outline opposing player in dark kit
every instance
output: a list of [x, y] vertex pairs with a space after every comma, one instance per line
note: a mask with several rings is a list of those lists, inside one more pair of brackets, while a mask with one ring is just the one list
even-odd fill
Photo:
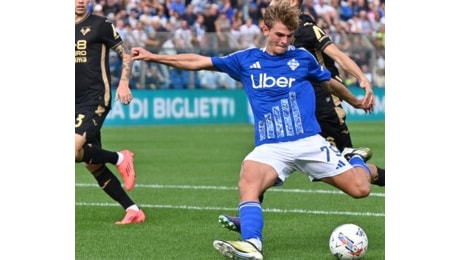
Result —
[[119, 180], [105, 164], [109, 163], [115, 165], [122, 176], [126, 190], [131, 190], [134, 186], [136, 176], [135, 172], [132, 152], [128, 150], [123, 150], [119, 152], [113, 152], [102, 149], [101, 136], [101, 128], [111, 108], [111, 88], [109, 64], [109, 52], [111, 48], [123, 59], [123, 67], [119, 84], [116, 90], [116, 98], [124, 104], [129, 104], [132, 99], [132, 95], [129, 85], [129, 79], [131, 75], [132, 63], [130, 50], [126, 47], [113, 24], [104, 17], [90, 14], [88, 10], [89, 0], [75, 0], [75, 162], [83, 162], [88, 171], [93, 175], [102, 189], [125, 209], [127, 215], [115, 224], [131, 224], [145, 221], [145, 214], [132, 200], [123, 189]]

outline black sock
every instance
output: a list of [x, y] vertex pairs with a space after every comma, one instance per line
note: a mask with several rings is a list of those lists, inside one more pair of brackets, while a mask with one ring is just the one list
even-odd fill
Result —
[[116, 165], [116, 164], [118, 160], [118, 156], [117, 152], [108, 151], [97, 147], [95, 147], [90, 144], [85, 144], [83, 148], [83, 154], [82, 161], [85, 162], [89, 164], [101, 164], [110, 163], [114, 165]]
[[127, 194], [122, 187], [120, 182], [116, 176], [104, 165], [93, 173], [99, 185], [104, 191], [107, 194], [114, 200], [118, 202], [125, 210], [129, 207], [135, 204]]
[[373, 184], [380, 186], [385, 186], [385, 169], [380, 168], [376, 166], [377, 168], [378, 178]]
[[259, 196], [259, 201], [261, 205], [264, 199], [264, 193], [266, 192], [261, 192], [263, 193]]

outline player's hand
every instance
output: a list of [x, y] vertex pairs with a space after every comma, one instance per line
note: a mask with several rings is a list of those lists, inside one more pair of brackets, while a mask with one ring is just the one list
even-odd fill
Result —
[[367, 105], [365, 100], [364, 98], [362, 99], [356, 99], [356, 101], [357, 102], [349, 103], [353, 108], [357, 109], [361, 109], [365, 111], [365, 113], [371, 113], [373, 110], [373, 106], [371, 106]]
[[129, 87], [129, 82], [126, 80], [120, 80], [119, 86], [118, 86], [116, 90], [116, 94], [115, 101], [119, 100], [121, 103], [127, 105], [132, 101], [133, 97], [131, 91]]
[[139, 47], [133, 47], [131, 50], [132, 60], [141, 60], [148, 61], [149, 59], [148, 57], [151, 53], [144, 49], [145, 48]]
[[366, 112], [366, 113], [370, 113], [373, 112], [374, 108], [374, 95], [372, 90], [368, 91], [366, 91], [365, 95], [362, 102], [363, 108]]
[[360, 99], [358, 103], [352, 104], [351, 105], [356, 109], [360, 109], [364, 110], [366, 114], [369, 114], [373, 112], [374, 108], [374, 106], [372, 102], [370, 104], [367, 100], [366, 102], [366, 98], [362, 98], [364, 99]]
[[362, 101], [362, 106], [366, 113], [370, 113], [373, 112], [375, 103], [375, 99], [373, 91], [370, 82], [367, 80], [365, 80], [360, 82], [360, 87], [365, 90], [365, 95]]

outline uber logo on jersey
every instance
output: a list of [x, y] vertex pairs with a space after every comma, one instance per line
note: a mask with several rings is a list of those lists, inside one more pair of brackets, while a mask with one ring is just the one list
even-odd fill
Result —
[[272, 76], [270, 76], [266, 73], [262, 73], [258, 75], [258, 78], [259, 79], [255, 79], [257, 75], [251, 74], [250, 78], [251, 78], [252, 87], [255, 89], [264, 88], [268, 88], [275, 87], [275, 86], [283, 88], [288, 87], [292, 87], [293, 83], [295, 80], [295, 78], [281, 77], [276, 78]]

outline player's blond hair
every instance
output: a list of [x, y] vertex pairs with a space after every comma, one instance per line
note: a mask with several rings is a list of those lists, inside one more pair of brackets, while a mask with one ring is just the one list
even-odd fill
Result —
[[302, 0], [272, 0], [269, 5], [274, 5], [285, 2], [289, 3], [291, 6], [295, 6], [299, 8], [300, 8], [302, 4]]
[[272, 28], [275, 23], [279, 22], [283, 24], [290, 30], [294, 31], [299, 25], [299, 20], [300, 10], [296, 6], [292, 6], [290, 0], [275, 0], [270, 3], [265, 12], [263, 17], [264, 23], [268, 28]]

